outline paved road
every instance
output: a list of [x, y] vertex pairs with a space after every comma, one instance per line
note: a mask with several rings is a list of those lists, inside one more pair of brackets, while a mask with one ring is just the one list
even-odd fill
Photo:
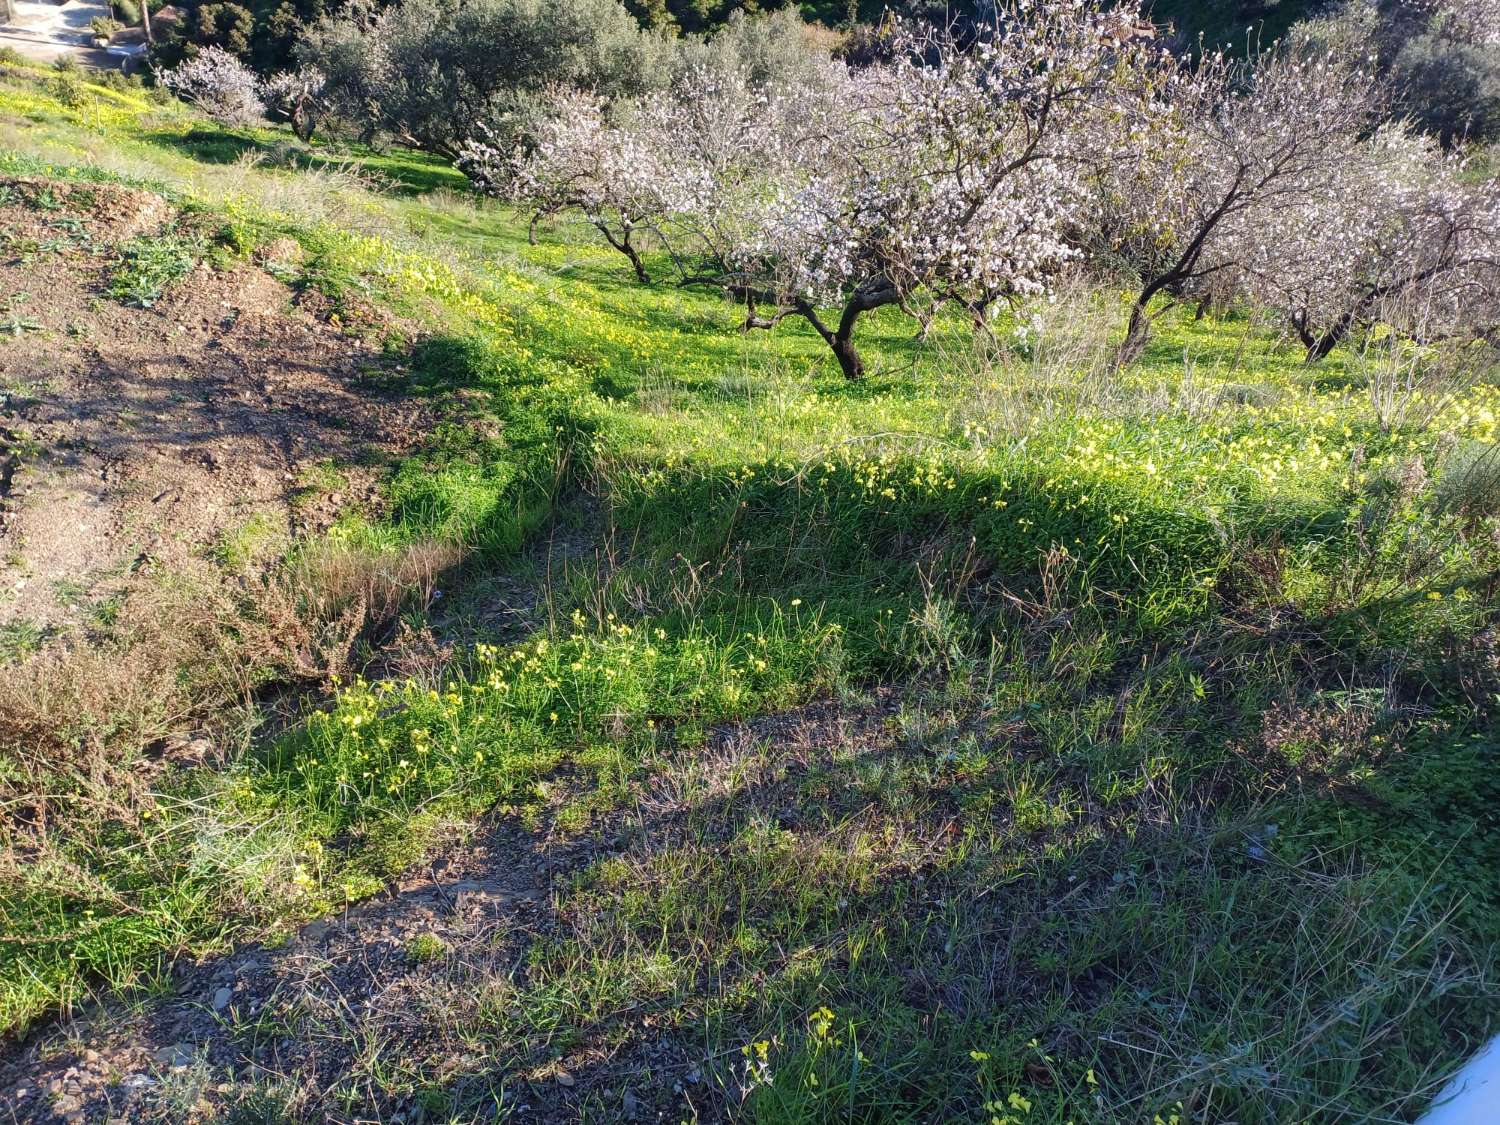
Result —
[[0, 26], [0, 45], [12, 47], [25, 57], [39, 61], [50, 62], [65, 54], [75, 55], [84, 64], [100, 68], [120, 68], [128, 57], [137, 51], [101, 50], [93, 47], [91, 21], [96, 18], [107, 18], [111, 13], [107, 0], [73, 0], [60, 4], [39, 0], [13, 0], [15, 15], [9, 23]]

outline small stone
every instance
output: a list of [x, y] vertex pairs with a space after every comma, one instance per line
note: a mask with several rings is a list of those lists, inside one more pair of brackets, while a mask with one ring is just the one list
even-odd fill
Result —
[[192, 1047], [183, 1043], [180, 1043], [161, 1048], [155, 1052], [154, 1057], [157, 1062], [170, 1067], [186, 1067], [192, 1062], [194, 1055]]
[[633, 1118], [637, 1115], [639, 1108], [639, 1103], [635, 1096], [631, 1092], [627, 1091], [622, 1098], [622, 1111], [626, 1117]]
[[556, 1075], [556, 1079], [559, 1084], [567, 1088], [575, 1087], [576, 1081], [570, 1073], [564, 1070], [559, 1070]]
[[303, 937], [310, 941], [321, 941], [327, 936], [331, 928], [331, 924], [325, 921], [316, 921], [307, 925], [302, 931]]
[[701, 1070], [697, 1067], [693, 1067], [685, 1076], [686, 1081], [690, 1084], [697, 1084], [701, 1079]]
[[212, 1005], [215, 1011], [221, 1011], [227, 1007], [231, 1001], [233, 994], [231, 989], [227, 987], [221, 987], [213, 994]]
[[74, 1097], [65, 1095], [58, 1098], [53, 1102], [53, 1111], [61, 1115], [68, 1115], [77, 1111], [80, 1107], [78, 1100]]

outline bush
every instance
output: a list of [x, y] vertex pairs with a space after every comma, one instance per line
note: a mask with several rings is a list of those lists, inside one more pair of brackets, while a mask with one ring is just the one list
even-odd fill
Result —
[[1419, 4], [1404, 0], [1347, 0], [1328, 15], [1299, 25], [1296, 36], [1315, 43], [1352, 48], [1374, 59], [1396, 91], [1396, 109], [1449, 143], [1462, 139], [1482, 142], [1500, 139], [1500, 51], [1494, 39], [1497, 30], [1474, 0], [1432, 0]]
[[370, 139], [380, 133], [451, 158], [482, 122], [510, 136], [518, 135], [535, 116], [539, 97], [548, 86], [585, 87], [606, 98], [635, 94], [666, 84], [672, 48], [666, 39], [643, 31], [617, 0], [477, 0], [459, 7], [436, 0], [399, 0], [369, 26], [349, 17], [324, 21], [311, 30], [297, 51], [299, 62], [326, 75], [326, 95], [336, 111], [358, 125]]
[[118, 92], [136, 91], [143, 88], [143, 83], [140, 75], [136, 74], [127, 75], [119, 71], [108, 71], [102, 76], [101, 83], [108, 89]]
[[51, 80], [49, 90], [53, 97], [66, 108], [75, 109], [83, 105], [88, 99], [87, 91], [81, 78], [74, 71], [62, 71]]
[[242, 57], [249, 51], [255, 23], [252, 13], [245, 7], [232, 3], [212, 3], [199, 8], [196, 16], [194, 40], [197, 44], [205, 46], [219, 46], [238, 57]]
[[129, 26], [140, 26], [142, 21], [142, 13], [138, 0], [112, 0], [112, 8], [122, 22]]
[[1493, 47], [1456, 42], [1438, 34], [1427, 34], [1408, 42], [1394, 61], [1393, 72], [1404, 108], [1425, 128], [1443, 138], [1446, 144], [1465, 139], [1484, 140], [1500, 139], [1500, 51]]

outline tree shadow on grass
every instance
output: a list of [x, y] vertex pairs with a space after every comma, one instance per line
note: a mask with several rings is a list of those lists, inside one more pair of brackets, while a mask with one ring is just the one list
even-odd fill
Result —
[[[1216, 784], [1148, 787], [1125, 807], [1092, 799], [1076, 763], [1052, 762], [1011, 717], [960, 710], [914, 685], [843, 702], [827, 701], [668, 740], [625, 804], [599, 810], [581, 831], [549, 817], [534, 830], [506, 820], [394, 884], [388, 895], [306, 928], [284, 948], [254, 947], [178, 971], [169, 998], [81, 1023], [46, 1050], [38, 1040], [9, 1072], [41, 1086], [98, 1048], [124, 1081], [94, 1088], [92, 1106], [128, 1113], [154, 1107], [191, 1080], [222, 1105], [252, 1088], [288, 1091], [298, 1120], [492, 1120], [511, 1112], [546, 1121], [740, 1117], [746, 1099], [786, 1098], [802, 1117], [955, 1119], [987, 1096], [970, 1051], [992, 1054], [996, 1078], [1031, 1099], [1096, 1096], [1083, 1071], [1095, 1066], [1122, 1114], [1186, 1100], [1212, 1120], [1256, 1104], [1411, 1112], [1440, 1080], [1449, 1060], [1415, 1063], [1407, 1089], [1365, 1069], [1356, 1088], [1337, 1087], [1344, 1055], [1418, 1040], [1437, 1027], [1464, 1028], [1453, 1001], [1410, 990], [1412, 964], [1454, 955], [1441, 934], [1410, 949], [1390, 935], [1427, 927], [1394, 886], [1384, 906], [1335, 861], [1301, 866], [1267, 837], [1261, 812]], [[824, 1004], [858, 1023], [864, 1077], [830, 1105], [811, 1085], [807, 1013]], [[739, 1047], [767, 1039], [781, 1087], [751, 1091]], [[1341, 1004], [1378, 1017], [1416, 998], [1413, 1026], [1326, 1019]], [[567, 766], [548, 783], [564, 795], [589, 793], [589, 775]], [[1399, 976], [1368, 958], [1382, 948], [1402, 953]], [[1146, 759], [1153, 741], [1123, 748]]]

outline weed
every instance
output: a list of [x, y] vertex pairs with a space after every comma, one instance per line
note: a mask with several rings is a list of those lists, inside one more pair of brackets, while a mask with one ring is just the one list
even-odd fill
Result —
[[409, 939], [406, 945], [406, 952], [416, 963], [421, 963], [441, 960], [449, 954], [449, 945], [433, 933], [421, 933]]
[[124, 303], [148, 309], [159, 300], [166, 289], [191, 271], [201, 253], [201, 246], [195, 239], [173, 234], [132, 239], [122, 247], [120, 261], [111, 279], [108, 292], [111, 297]]

